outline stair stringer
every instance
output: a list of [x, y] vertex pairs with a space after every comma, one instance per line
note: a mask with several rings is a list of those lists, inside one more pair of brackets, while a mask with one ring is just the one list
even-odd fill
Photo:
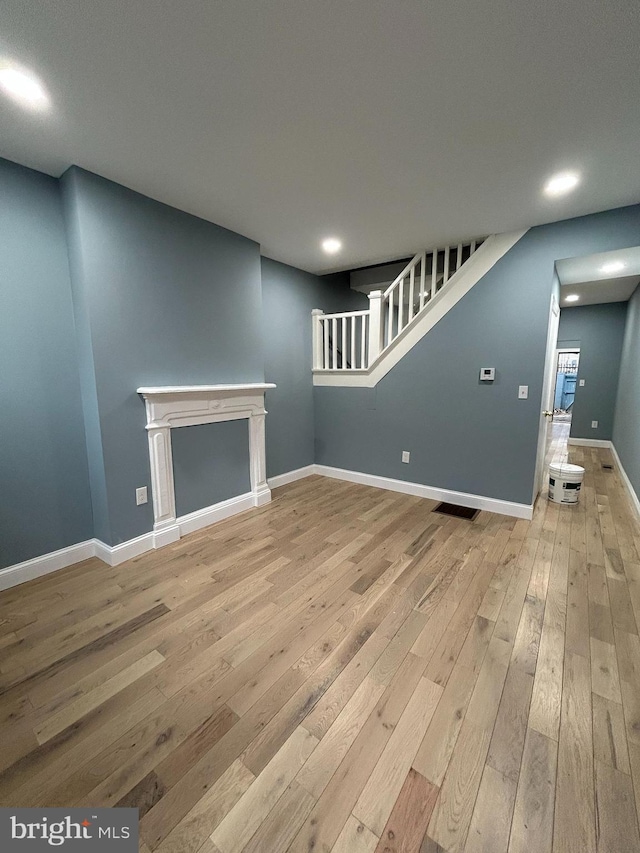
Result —
[[419, 314], [396, 338], [366, 370], [313, 371], [313, 382], [314, 386], [365, 387], [374, 387], [457, 303], [463, 296], [471, 290], [489, 271], [524, 235], [529, 229], [489, 236], [464, 265], [450, 278], [446, 285], [428, 304], [428, 308]]

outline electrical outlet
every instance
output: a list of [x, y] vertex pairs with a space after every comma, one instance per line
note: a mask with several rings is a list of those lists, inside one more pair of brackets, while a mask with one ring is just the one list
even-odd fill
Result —
[[580, 387], [584, 387], [585, 385], [585, 381], [584, 379], [580, 379], [579, 381], [579, 385]]
[[591, 426], [593, 429], [597, 429], [598, 427], [598, 421], [596, 420], [592, 420], [591, 425]]
[[528, 386], [526, 385], [521, 385], [520, 387], [519, 385], [518, 398], [521, 399], [528, 399]]
[[136, 505], [142, 505], [147, 503], [148, 499], [147, 490], [147, 486], [141, 487], [136, 489]]
[[409, 463], [410, 461], [410, 452], [408, 451], [402, 451], [402, 460], [401, 458], [402, 463]]

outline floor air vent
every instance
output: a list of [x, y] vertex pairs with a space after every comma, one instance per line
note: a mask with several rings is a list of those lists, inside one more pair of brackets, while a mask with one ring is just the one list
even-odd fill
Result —
[[480, 510], [457, 505], [445, 502], [441, 502], [434, 508], [433, 512], [435, 512], [463, 519], [472, 520], [478, 515], [479, 511]]
[[609, 471], [613, 470], [613, 465], [609, 463], [602, 463], [602, 468], [605, 470], [609, 470]]

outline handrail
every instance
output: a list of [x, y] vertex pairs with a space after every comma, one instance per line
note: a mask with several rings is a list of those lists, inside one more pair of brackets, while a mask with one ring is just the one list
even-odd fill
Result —
[[385, 297], [391, 292], [400, 281], [400, 280], [404, 279], [411, 269], [413, 267], [417, 264], [422, 256], [422, 253], [417, 253], [406, 266], [398, 276], [394, 280], [383, 293]]
[[[432, 303], [448, 284], [471, 259], [484, 238], [455, 244], [418, 253], [409, 261], [385, 291], [375, 290], [369, 294], [370, 309], [326, 314], [319, 309], [313, 309], [313, 369], [322, 371], [365, 370], [371, 366]], [[427, 281], [427, 266], [430, 270]]]
[[330, 314], [321, 314], [322, 319], [327, 319], [347, 317], [354, 317], [368, 315], [370, 310], [366, 309], [364, 310], [355, 311], [349, 312], [342, 312]]

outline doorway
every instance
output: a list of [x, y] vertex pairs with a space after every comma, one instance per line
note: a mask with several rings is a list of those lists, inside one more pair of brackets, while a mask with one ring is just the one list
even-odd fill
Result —
[[556, 371], [552, 422], [570, 425], [572, 416], [577, 381], [580, 352], [579, 347], [570, 349], [557, 349], [556, 354]]

